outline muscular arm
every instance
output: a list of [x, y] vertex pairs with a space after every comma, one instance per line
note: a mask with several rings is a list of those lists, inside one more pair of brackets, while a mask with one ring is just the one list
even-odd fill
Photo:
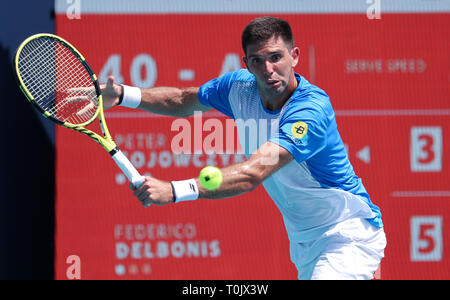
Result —
[[[207, 190], [202, 187], [198, 179], [196, 179], [199, 190], [199, 198], [213, 199], [226, 198], [242, 194], [252, 190], [259, 186], [264, 180], [291, 161], [293, 160], [292, 155], [285, 149], [268, 141], [258, 149], [247, 161], [229, 166], [222, 169], [223, 175], [223, 181], [219, 189], [212, 191]], [[197, 96], [199, 88], [189, 88], [181, 89], [169, 87], [157, 87], [148, 89], [141, 89], [141, 102], [138, 108], [144, 110], [154, 113], [178, 117], [186, 117], [191, 115], [197, 111], [207, 111], [213, 108], [205, 106], [200, 102]], [[130, 185], [130, 188], [134, 191], [134, 195], [142, 202], [163, 205], [173, 202], [174, 198], [170, 183], [154, 178], [146, 177], [146, 181], [137, 189]], [[102, 86], [102, 92], [106, 109], [118, 104], [122, 89], [119, 85], [114, 84], [114, 78], [110, 76], [107, 83]]]
[[157, 88], [141, 89], [142, 97], [141, 103], [138, 108], [158, 114], [179, 117], [187, 117], [198, 111], [204, 112], [212, 109], [213, 108], [201, 104], [197, 96], [199, 88], [188, 88], [182, 89], [170, 87], [155, 87]]
[[207, 190], [201, 186], [201, 185], [197, 177], [196, 181], [199, 189], [199, 198], [213, 199], [226, 198], [239, 195], [252, 190], [259, 186], [263, 181], [288, 163], [293, 160], [292, 155], [285, 149], [271, 142], [267, 142], [261, 146], [247, 161], [229, 166], [222, 169], [223, 177], [223, 181], [219, 189], [212, 191]]
[[[199, 189], [199, 198], [208, 199], [215, 199], [226, 198], [239, 195], [252, 190], [259, 186], [263, 181], [288, 163], [293, 160], [292, 155], [285, 149], [271, 142], [267, 142], [258, 149], [247, 161], [229, 166], [222, 169], [223, 177], [223, 181], [221, 185], [217, 190], [211, 191], [204, 189], [201, 185], [198, 179], [196, 179], [197, 185]], [[137, 199], [145, 204], [165, 205], [174, 202], [174, 197], [171, 183], [146, 176], [146, 180], [142, 186], [136, 189], [130, 183], [130, 189], [132, 189]]]
[[[179, 117], [187, 117], [192, 115], [197, 111], [205, 112], [212, 109], [211, 107], [201, 104], [197, 96], [199, 89], [195, 87], [182, 89], [171, 87], [154, 87], [156, 88], [141, 89], [141, 102], [138, 108], [147, 111], [158, 114]], [[114, 77], [110, 76], [106, 84], [100, 86], [103, 97], [104, 108], [108, 109], [118, 104], [122, 91], [122, 87], [119, 85], [114, 83]]]

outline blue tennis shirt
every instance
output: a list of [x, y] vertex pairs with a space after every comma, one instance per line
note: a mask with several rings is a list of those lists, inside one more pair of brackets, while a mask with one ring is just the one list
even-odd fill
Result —
[[198, 96], [201, 103], [214, 108], [235, 120], [242, 149], [248, 159], [262, 144], [269, 141], [282, 147], [291, 153], [295, 159], [263, 181], [263, 186], [281, 212], [290, 241], [308, 242], [315, 239], [333, 225], [350, 218], [357, 217], [368, 219], [371, 224], [377, 227], [383, 227], [380, 209], [373, 204], [361, 180], [354, 171], [337, 128], [334, 111], [329, 98], [323, 90], [311, 84], [302, 76], [295, 74], [299, 86], [280, 110], [276, 111], [267, 110], [263, 105], [257, 89], [255, 77], [245, 69], [231, 72], [210, 81], [201, 86]]

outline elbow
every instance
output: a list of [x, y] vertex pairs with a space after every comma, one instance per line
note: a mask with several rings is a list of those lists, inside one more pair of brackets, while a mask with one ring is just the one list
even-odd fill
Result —
[[249, 190], [247, 191], [252, 191], [256, 189], [262, 182], [262, 180], [256, 179], [254, 180], [252, 180], [249, 185]]
[[189, 89], [184, 88], [186, 89], [180, 89], [178, 90], [179, 96], [178, 94], [176, 98], [172, 100], [171, 106], [176, 108], [173, 111], [172, 116], [182, 118], [187, 118], [193, 115], [193, 111], [190, 107], [190, 96]]
[[165, 105], [170, 112], [170, 116], [180, 118], [186, 118], [191, 116], [192, 114], [187, 108], [186, 110], [186, 106], [181, 97], [178, 97], [174, 99], [167, 99]]
[[178, 110], [174, 111], [171, 115], [172, 117], [181, 118], [187, 118], [193, 115], [193, 113], [191, 112], [184, 111], [180, 109], [181, 110]]
[[247, 179], [245, 182], [245, 186], [244, 188], [247, 192], [255, 190], [261, 183], [262, 183], [263, 179], [262, 177], [255, 173], [248, 173], [247, 175]]

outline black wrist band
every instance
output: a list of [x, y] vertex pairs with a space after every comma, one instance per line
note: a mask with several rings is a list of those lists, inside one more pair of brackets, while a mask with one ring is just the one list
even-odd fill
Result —
[[174, 202], [175, 204], [176, 202], [176, 196], [174, 187], [172, 182], [170, 182], [172, 189], [173, 196]]
[[121, 93], [119, 97], [119, 101], [117, 105], [121, 105], [122, 101], [123, 101], [124, 93], [124, 88], [122, 84], [120, 84], [121, 89]]

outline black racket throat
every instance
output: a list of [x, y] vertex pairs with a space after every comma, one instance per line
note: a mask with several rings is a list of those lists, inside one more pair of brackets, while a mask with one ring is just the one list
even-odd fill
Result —
[[120, 150], [118, 147], [115, 147], [114, 149], [108, 152], [111, 156], [113, 156], [117, 153], [121, 151]]

